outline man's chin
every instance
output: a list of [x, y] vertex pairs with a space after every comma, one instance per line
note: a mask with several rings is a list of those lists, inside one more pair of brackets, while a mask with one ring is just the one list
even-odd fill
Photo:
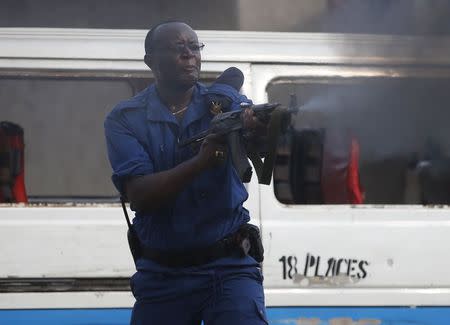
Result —
[[163, 85], [168, 88], [172, 88], [173, 90], [180, 91], [186, 91], [190, 89], [197, 83], [199, 79], [197, 75], [183, 75], [183, 76], [176, 78], [164, 80], [165, 81], [159, 82]]
[[191, 88], [197, 83], [199, 78], [197, 77], [191, 76], [193, 77], [189, 77], [181, 79], [177, 84], [178, 84], [178, 88], [187, 90]]

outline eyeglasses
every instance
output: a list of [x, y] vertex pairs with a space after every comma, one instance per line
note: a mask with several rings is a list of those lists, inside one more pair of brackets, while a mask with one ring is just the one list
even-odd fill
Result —
[[193, 53], [199, 53], [205, 46], [205, 44], [201, 43], [176, 43], [176, 44], [165, 47], [157, 47], [157, 49], [167, 50], [172, 51], [178, 54], [182, 54], [188, 49]]

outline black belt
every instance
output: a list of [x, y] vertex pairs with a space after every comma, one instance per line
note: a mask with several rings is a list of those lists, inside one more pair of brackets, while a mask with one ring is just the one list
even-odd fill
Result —
[[205, 247], [181, 251], [169, 251], [157, 250], [146, 247], [141, 247], [141, 253], [140, 257], [151, 260], [161, 265], [174, 268], [179, 267], [183, 267], [198, 266], [206, 264], [223, 257], [231, 256], [231, 255], [240, 253], [236, 244], [239, 236], [239, 231], [224, 238], [209, 246]]
[[170, 267], [182, 267], [197, 266], [209, 263], [218, 259], [236, 254], [242, 257], [249, 255], [253, 257], [258, 263], [262, 263], [264, 251], [259, 230], [257, 226], [246, 224], [242, 225], [236, 232], [224, 238], [209, 246], [205, 247], [182, 251], [167, 251], [152, 249], [141, 244], [133, 224], [131, 224], [126, 208], [124, 198], [121, 197], [122, 208], [128, 225], [128, 230], [127, 234], [129, 246], [135, 263], [140, 258], [145, 258], [153, 261], [159, 264]]

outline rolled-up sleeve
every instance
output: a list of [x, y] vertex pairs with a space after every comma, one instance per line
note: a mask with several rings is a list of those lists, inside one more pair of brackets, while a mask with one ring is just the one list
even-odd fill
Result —
[[214, 83], [211, 87], [208, 88], [208, 93], [220, 95], [228, 97], [231, 101], [231, 105], [230, 110], [233, 111], [241, 110], [240, 104], [244, 102], [247, 103], [252, 104], [252, 101], [245, 96], [246, 95], [241, 94], [235, 89], [231, 86], [227, 84], [218, 83]]
[[152, 160], [148, 153], [127, 124], [125, 120], [110, 115], [105, 119], [104, 126], [109, 161], [113, 170], [112, 179], [115, 186], [122, 195], [124, 194], [124, 186], [125, 182], [129, 177], [150, 174], [154, 171]]

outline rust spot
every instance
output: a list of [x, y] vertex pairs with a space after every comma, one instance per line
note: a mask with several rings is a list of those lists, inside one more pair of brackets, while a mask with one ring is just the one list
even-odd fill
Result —
[[321, 324], [321, 320], [317, 318], [301, 318], [296, 320], [296, 325], [319, 325]]
[[339, 275], [330, 277], [316, 276], [308, 276], [306, 277], [300, 274], [295, 274], [293, 280], [294, 284], [298, 284], [302, 287], [318, 286], [321, 287], [325, 286], [326, 287], [337, 287], [347, 285], [351, 285], [356, 283], [360, 281], [357, 277], [353, 277], [346, 275]]
[[120, 203], [114, 202], [106, 202], [102, 203], [96, 202], [63, 202], [59, 203], [55, 202], [56, 203], [48, 202], [33, 202], [29, 203], [0, 203], [0, 208], [5, 207], [29, 207], [34, 208], [45, 207], [43, 208], [52, 207], [86, 207], [90, 208], [95, 207], [103, 207], [101, 208], [110, 207], [121, 207]]
[[366, 319], [354, 320], [350, 317], [342, 317], [338, 318], [333, 318], [328, 320], [324, 320], [317, 318], [307, 318], [287, 319], [277, 320], [276, 324], [284, 324], [307, 325], [380, 325], [382, 324], [381, 320], [377, 319]]
[[379, 325], [381, 324], [381, 320], [375, 319], [367, 319], [355, 320], [355, 321], [351, 318], [333, 318], [335, 319], [330, 319], [329, 324], [330, 325]]

